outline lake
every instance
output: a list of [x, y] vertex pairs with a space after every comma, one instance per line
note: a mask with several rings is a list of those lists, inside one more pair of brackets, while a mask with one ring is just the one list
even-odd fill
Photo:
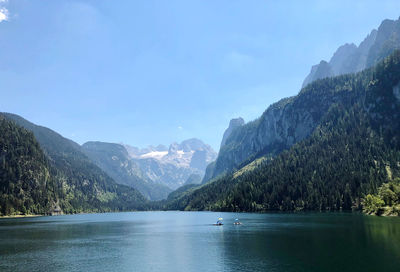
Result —
[[[353, 271], [400, 271], [400, 218], [383, 218], [351, 213], [280, 213], [270, 214], [195, 212], [133, 212], [125, 213], [88, 214], [47, 217], [8, 219], [0, 219], [0, 271]], [[224, 226], [212, 226], [219, 217], [224, 217]], [[243, 224], [238, 226], [232, 224], [237, 216]]]

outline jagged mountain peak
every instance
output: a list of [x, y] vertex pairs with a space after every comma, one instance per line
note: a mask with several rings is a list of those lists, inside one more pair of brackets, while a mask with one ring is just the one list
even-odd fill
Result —
[[220, 147], [222, 147], [225, 145], [228, 138], [231, 134], [234, 129], [238, 127], [243, 126], [245, 123], [244, 119], [241, 117], [237, 117], [239, 118], [234, 118], [230, 120], [228, 128], [224, 132]]

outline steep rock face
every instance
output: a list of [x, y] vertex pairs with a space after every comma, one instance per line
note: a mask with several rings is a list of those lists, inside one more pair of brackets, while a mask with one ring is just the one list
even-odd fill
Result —
[[263, 114], [260, 118], [236, 129], [227, 139], [225, 145], [221, 148], [217, 159], [214, 166], [209, 166], [209, 172], [206, 173], [207, 178], [203, 179], [204, 182], [221, 174], [238, 168], [260, 156], [265, 155], [273, 156], [288, 148], [294, 144], [309, 136], [318, 124], [321, 118], [328, 110], [330, 106], [340, 100], [351, 99], [351, 86], [335, 91], [334, 80], [322, 86], [315, 84], [311, 84], [296, 96], [284, 99], [270, 106]]
[[244, 119], [240, 117], [233, 119], [230, 120], [229, 126], [225, 131], [223, 135], [223, 136], [220, 147], [223, 147], [226, 143], [227, 138], [231, 135], [232, 131], [238, 127], [243, 126], [245, 123]]
[[356, 45], [352, 43], [353, 44], [346, 44], [338, 48], [337, 50], [332, 57], [329, 63], [330, 66], [334, 75], [344, 74], [353, 72], [355, 69], [354, 64], [355, 66], [355, 62], [353, 59], [355, 55], [357, 50], [357, 46]]
[[384, 20], [379, 27], [376, 36], [374, 43], [371, 45], [366, 62], [366, 67], [370, 67], [383, 59], [389, 55], [395, 50], [400, 48], [400, 19], [395, 21], [391, 20]]
[[188, 139], [179, 144], [177, 143], [172, 143], [168, 149], [162, 145], [156, 148], [150, 147], [146, 149], [140, 149], [128, 146], [126, 147], [132, 160], [138, 165], [145, 177], [155, 183], [164, 185], [174, 190], [185, 184], [186, 180], [192, 175], [204, 176], [207, 165], [216, 159], [217, 154], [210, 146], [197, 139]]
[[322, 60], [318, 66], [316, 67], [315, 72], [313, 76], [313, 80], [322, 79], [328, 77], [330, 77], [334, 75], [334, 73], [332, 69], [330, 64], [325, 61]]
[[[238, 117], [230, 120], [228, 128], [224, 132], [220, 147], [220, 151], [226, 144], [226, 142], [229, 137], [232, 133], [232, 132], [238, 128], [243, 126], [245, 123], [244, 119], [240, 117]], [[214, 177], [215, 165], [216, 161], [213, 161], [206, 167], [204, 176], [202, 180], [202, 184], [208, 181]]]
[[355, 67], [355, 71], [353, 72], [357, 72], [361, 71], [367, 67], [368, 67], [367, 62], [367, 60], [370, 49], [375, 42], [378, 31], [374, 29], [373, 29], [369, 35], [362, 41], [358, 47], [358, 49], [356, 52], [356, 56], [354, 57]]
[[203, 178], [202, 183], [205, 183], [211, 180], [214, 176], [216, 161], [214, 161], [210, 163], [207, 167], [205, 171], [204, 177]]
[[[375, 64], [391, 54], [395, 50], [400, 48], [400, 20], [384, 20], [379, 27], [378, 30], [372, 30], [370, 34], [363, 40], [358, 47], [353, 44], [346, 44], [338, 48], [338, 49], [328, 63], [323, 61], [319, 64], [313, 66], [309, 74], [305, 79], [302, 86], [303, 87], [316, 80], [323, 78], [317, 71], [321, 70], [325, 72], [324, 77], [331, 76], [335, 76], [345, 74], [358, 72]], [[332, 74], [328, 75], [327, 71], [331, 70]]]
[[131, 160], [127, 150], [122, 145], [118, 144], [99, 142], [86, 142], [82, 147], [86, 155], [98, 166], [117, 182], [117, 183], [126, 185], [136, 189], [140, 192], [147, 198], [151, 200], [156, 200], [165, 199], [171, 191], [168, 187], [153, 182], [145, 177], [140, 168], [133, 160]]

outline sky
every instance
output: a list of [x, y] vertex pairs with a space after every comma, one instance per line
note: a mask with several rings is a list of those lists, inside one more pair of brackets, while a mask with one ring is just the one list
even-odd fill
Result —
[[282, 98], [295, 95], [300, 91], [302, 82], [313, 65], [330, 58], [339, 46], [348, 43], [358, 44], [385, 19], [397, 19], [400, 15], [400, 1], [367, 0], [339, 1], [306, 0], [300, 1], [183, 0], [179, 1], [87, 0], [0, 0], [0, 111], [15, 113], [37, 124], [48, 127], [81, 144], [87, 141], [99, 141], [129, 144], [140, 147], [177, 142], [190, 138], [199, 138], [217, 150], [230, 119], [242, 116], [246, 122], [257, 118], [273, 103]]

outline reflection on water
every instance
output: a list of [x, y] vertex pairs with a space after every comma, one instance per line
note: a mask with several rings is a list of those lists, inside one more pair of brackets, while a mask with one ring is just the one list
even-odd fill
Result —
[[[97, 214], [0, 220], [0, 271], [398, 271], [400, 266], [400, 218], [381, 218], [348, 213], [334, 214], [246, 214], [199, 212], [139, 212], [133, 213]], [[212, 225], [220, 215], [224, 218], [225, 225], [219, 226]], [[243, 225], [233, 225], [234, 219], [239, 215]]]

